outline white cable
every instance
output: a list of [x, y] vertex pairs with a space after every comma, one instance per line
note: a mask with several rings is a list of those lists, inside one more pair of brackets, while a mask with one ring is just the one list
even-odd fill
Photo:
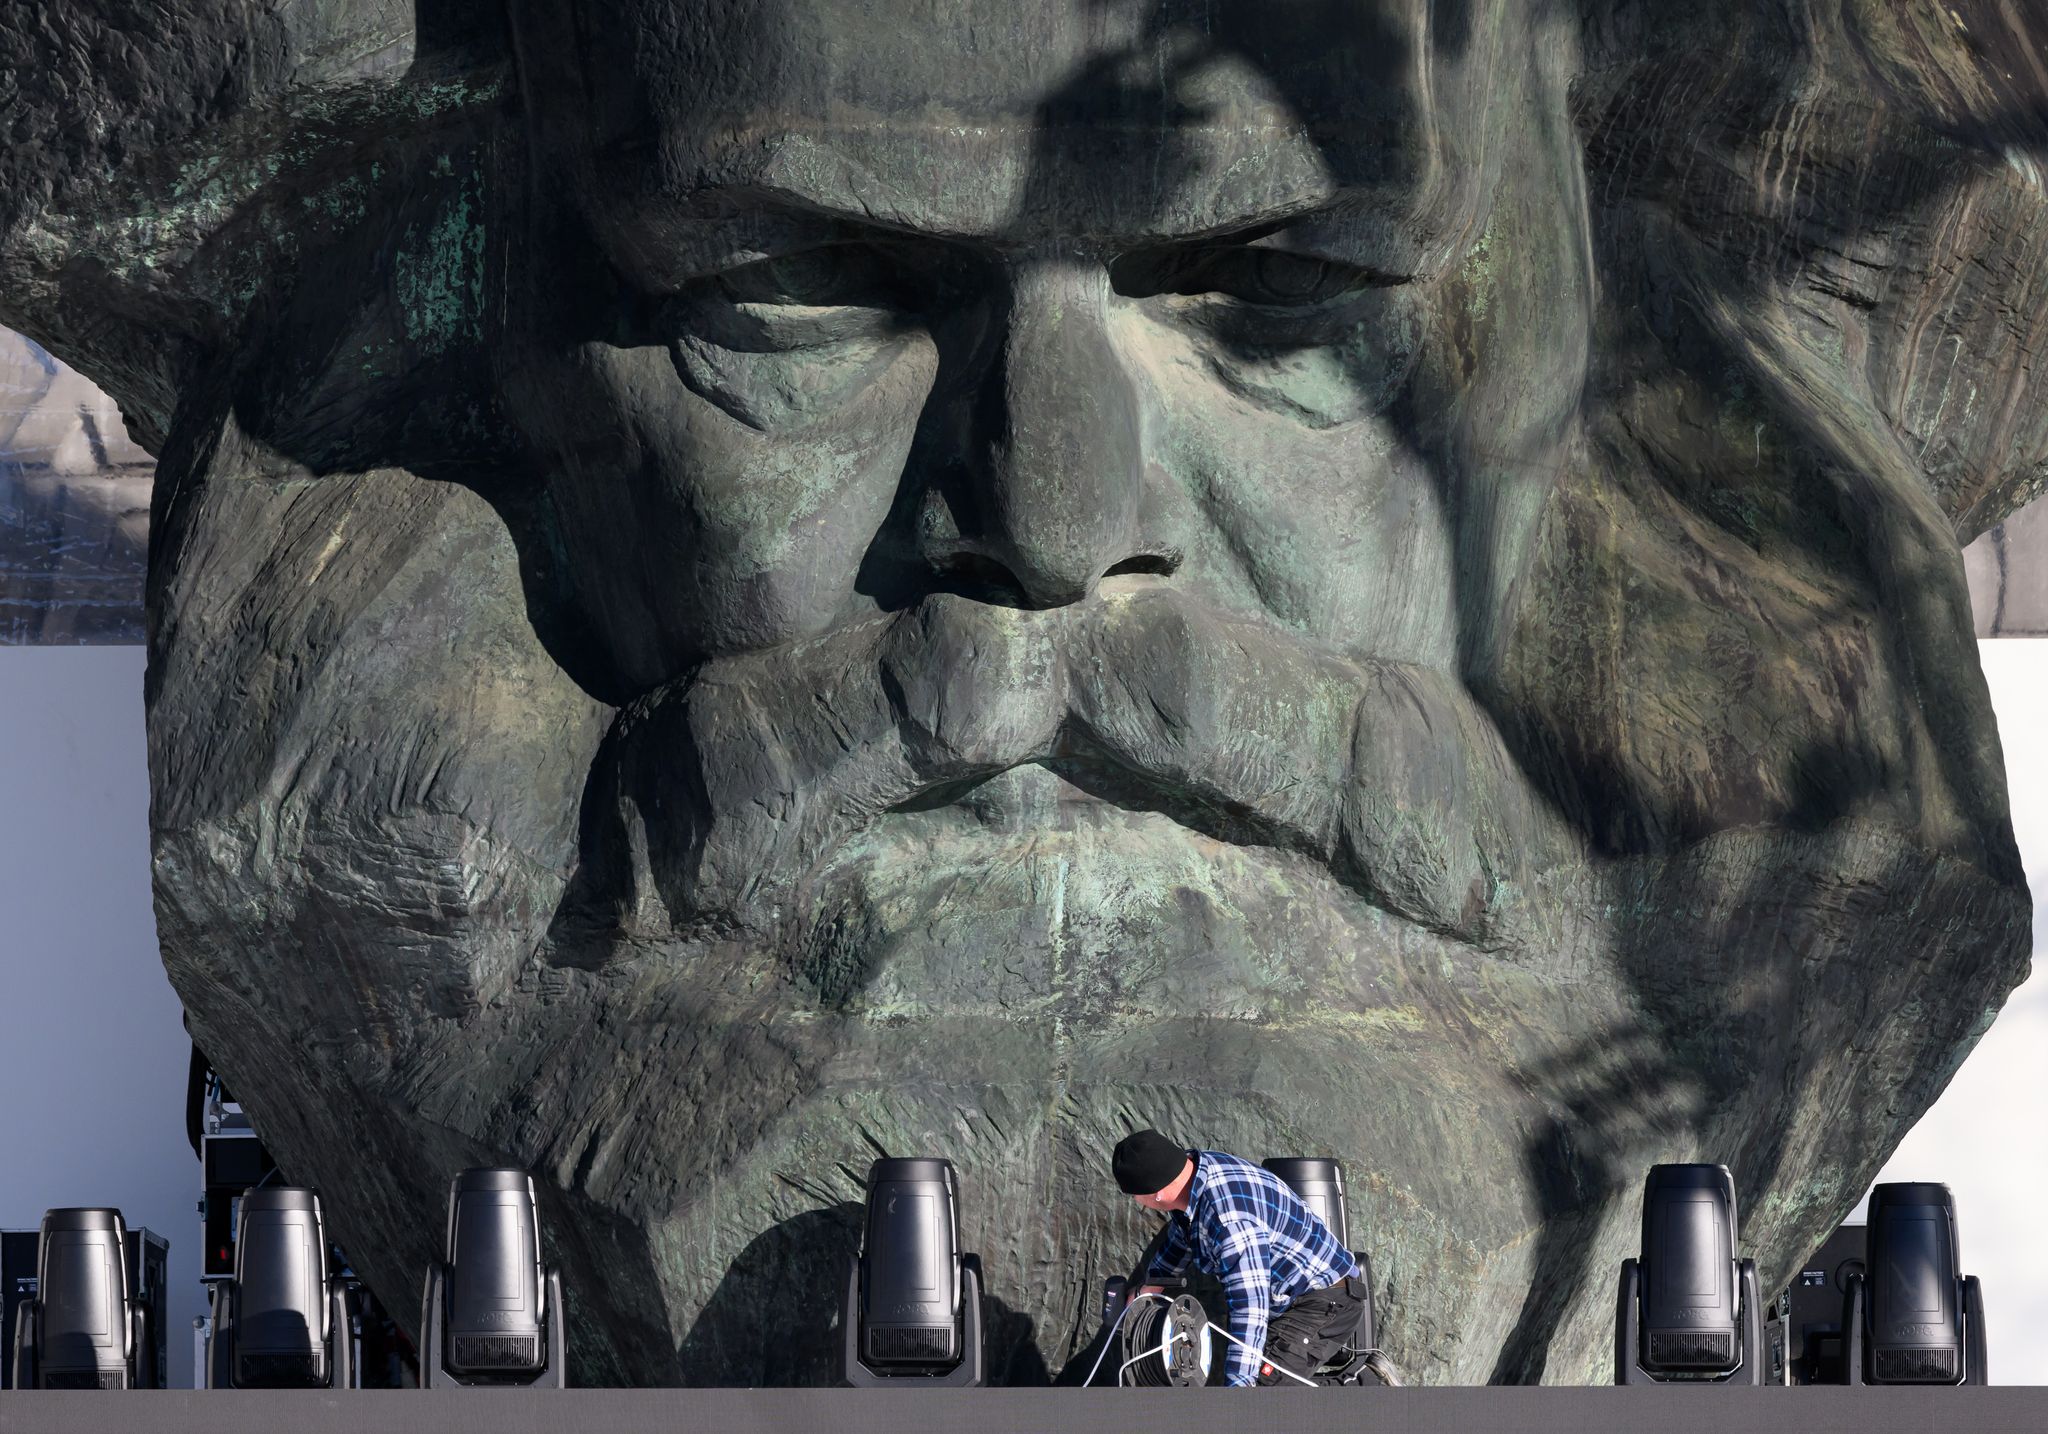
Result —
[[1253, 1354], [1260, 1363], [1269, 1366], [1275, 1371], [1310, 1387], [1317, 1387], [1312, 1379], [1305, 1378], [1289, 1370], [1267, 1358], [1262, 1351], [1254, 1350], [1245, 1342], [1237, 1338], [1227, 1330], [1209, 1323], [1206, 1328], [1220, 1334], [1226, 1339]]
[[1163, 1352], [1163, 1345], [1161, 1350], [1145, 1349], [1136, 1356], [1124, 1362], [1117, 1371], [1117, 1381], [1118, 1387], [1123, 1387], [1123, 1374], [1134, 1365]]
[[[1172, 1346], [1185, 1342], [1192, 1343], [1194, 1337], [1186, 1333], [1174, 1334], [1170, 1320], [1162, 1325], [1160, 1344], [1155, 1348], [1147, 1348], [1132, 1358], [1125, 1361], [1118, 1369], [1118, 1387], [1123, 1387], [1123, 1374], [1133, 1366], [1155, 1356], [1159, 1359], [1162, 1369], [1171, 1372], [1172, 1360], [1169, 1352]], [[1202, 1333], [1205, 1337], [1211, 1326], [1205, 1320]]]
[[[1141, 1292], [1130, 1296], [1112, 1324], [1102, 1349], [1082, 1386], [1089, 1388], [1126, 1314], [1142, 1300], [1160, 1300], [1171, 1303], [1169, 1297], [1163, 1294]], [[1267, 1359], [1262, 1351], [1255, 1350], [1225, 1329], [1206, 1321], [1203, 1330], [1215, 1332], [1255, 1355], [1261, 1364], [1269, 1364], [1275, 1371], [1309, 1387], [1316, 1387], [1313, 1380], [1305, 1378]], [[1157, 1352], [1163, 1356], [1167, 1341], [1163, 1339], [1158, 1350], [1149, 1349], [1120, 1366], [1117, 1372], [1118, 1386], [1122, 1386], [1123, 1370]]]
[[1129, 1297], [1110, 1327], [1102, 1349], [1099, 1353], [1096, 1361], [1082, 1387], [1090, 1387], [1095, 1376], [1124, 1318], [1141, 1300], [1169, 1300], [1165, 1294], [1140, 1292]]

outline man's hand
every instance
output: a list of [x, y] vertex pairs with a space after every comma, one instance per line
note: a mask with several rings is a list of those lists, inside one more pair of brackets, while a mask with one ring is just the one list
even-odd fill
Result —
[[1141, 1287], [1137, 1293], [1141, 1295], [1162, 1295], [1166, 1292], [1164, 1286], [1157, 1284], [1148, 1284]]

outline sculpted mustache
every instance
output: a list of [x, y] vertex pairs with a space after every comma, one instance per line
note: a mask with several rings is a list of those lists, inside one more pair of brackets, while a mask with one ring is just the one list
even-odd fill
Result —
[[1350, 660], [1158, 588], [1066, 608], [1027, 612], [940, 594], [905, 612], [776, 649], [718, 660], [624, 710], [608, 744], [605, 797], [623, 843], [621, 917], [634, 927], [741, 929], [851, 837], [922, 793], [1057, 756], [1084, 754], [1116, 764], [1180, 804], [1231, 813], [1237, 826], [1312, 857], [1365, 899], [1415, 922], [1482, 947], [1511, 943], [1537, 873], [1566, 851], [1562, 825], [1533, 798], [1488, 718], [1455, 679], [1419, 666]]

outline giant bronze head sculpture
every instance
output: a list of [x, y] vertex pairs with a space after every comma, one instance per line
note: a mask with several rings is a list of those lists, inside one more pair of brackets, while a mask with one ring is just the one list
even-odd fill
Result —
[[1957, 550], [2048, 472], [2048, 421], [2025, 360], [2048, 326], [2040, 44], [1989, 2], [1910, 24], [1874, 2], [1802, 19], [1761, 4], [1648, 20], [1634, 7], [1490, 0], [552, 1], [332, 5], [293, 22], [217, 0], [171, 28], [143, 6], [0, 27], [48, 51], [19, 80], [37, 153], [0, 172], [0, 313], [108, 384], [158, 450], [148, 692], [159, 936], [194, 1029], [296, 1179], [322, 1185], [357, 1264], [403, 1308], [451, 1168], [514, 1162], [535, 1171], [570, 1285], [580, 1375], [598, 1381], [752, 1383], [815, 1379], [863, 1168], [875, 1154], [946, 1153], [961, 1170], [967, 1246], [983, 1252], [1003, 1378], [1049, 1378], [1091, 1334], [1089, 1281], [1128, 1262], [1143, 1234], [1105, 1179], [1108, 1148], [1136, 1124], [1241, 1152], [1342, 1157], [1399, 1360], [1430, 1381], [1594, 1379], [1643, 1166], [1699, 1157], [1731, 1164], [1769, 1280], [1846, 1210], [2024, 973], [2028, 911]]

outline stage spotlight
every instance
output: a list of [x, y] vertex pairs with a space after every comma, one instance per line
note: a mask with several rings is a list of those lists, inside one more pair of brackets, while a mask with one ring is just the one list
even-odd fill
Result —
[[38, 1239], [36, 1298], [23, 1303], [16, 1312], [12, 1386], [19, 1390], [129, 1389], [138, 1386], [134, 1359], [151, 1338], [142, 1309], [130, 1299], [126, 1275], [126, 1233], [120, 1211], [106, 1208], [56, 1208], [44, 1213]]
[[[1281, 1178], [1317, 1215], [1347, 1250], [1351, 1248], [1341, 1166], [1335, 1159], [1296, 1157], [1271, 1157], [1262, 1162], [1265, 1168]], [[1368, 1297], [1357, 1340], [1359, 1350], [1376, 1348], [1376, 1312], [1372, 1303], [1373, 1274], [1370, 1259], [1365, 1251], [1352, 1249]]]
[[1848, 1277], [1844, 1296], [1845, 1378], [1851, 1384], [1982, 1385], [1988, 1383], [1988, 1362], [1981, 1291], [1977, 1279], [1960, 1275], [1959, 1245], [1953, 1196], [1945, 1184], [1912, 1182], [1880, 1184], [1873, 1189], [1868, 1207], [1866, 1273]]
[[1761, 1385], [1763, 1381], [1762, 1308], [1753, 1260], [1735, 1258], [1738, 1228], [1734, 1181], [1725, 1165], [1671, 1164], [1652, 1167], [1645, 1184], [1640, 1259], [1624, 1260], [1619, 1296], [1615, 1355], [1617, 1384]]
[[207, 1376], [209, 1388], [349, 1388], [352, 1383], [349, 1322], [343, 1281], [329, 1278], [324, 1223], [317, 1194], [308, 1188], [249, 1188], [241, 1197], [232, 1277], [212, 1286], [212, 1333], [207, 1344]]
[[1264, 1168], [1276, 1175], [1317, 1215], [1343, 1245], [1349, 1246], [1348, 1218], [1345, 1205], [1341, 1165], [1334, 1159], [1295, 1157], [1272, 1157], [1263, 1162]]
[[451, 1183], [444, 1262], [430, 1267], [423, 1298], [422, 1388], [499, 1386], [559, 1389], [566, 1386], [565, 1313], [560, 1272], [542, 1265], [534, 1186], [526, 1172], [515, 1168], [472, 1168], [459, 1173]]
[[864, 1387], [919, 1382], [931, 1385], [976, 1386], [984, 1383], [980, 1262], [976, 1255], [958, 1253], [956, 1178], [950, 1161], [930, 1158], [887, 1158], [874, 1161], [868, 1176], [863, 1241], [848, 1273], [843, 1312], [842, 1379], [851, 1386]]

